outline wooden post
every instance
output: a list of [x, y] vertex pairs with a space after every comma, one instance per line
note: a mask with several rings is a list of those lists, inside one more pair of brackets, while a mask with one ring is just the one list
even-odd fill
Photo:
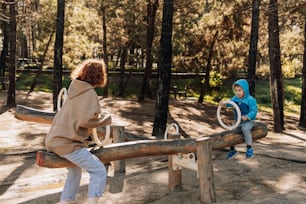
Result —
[[212, 148], [209, 137], [204, 137], [198, 140], [197, 141], [197, 155], [198, 161], [197, 159], [198, 167], [198, 174], [200, 182], [200, 199], [201, 203], [209, 203], [216, 202], [215, 188], [213, 175], [212, 158]]
[[[178, 191], [182, 189], [182, 179], [181, 170], [179, 169], [174, 171], [172, 167], [173, 165], [172, 155], [168, 155], [168, 186], [170, 191]], [[180, 134], [168, 134], [168, 139], [173, 139], [177, 140], [180, 139]]]
[[[113, 125], [112, 124], [111, 129], [113, 137], [113, 143], [118, 143], [125, 142], [124, 127], [125, 126]], [[125, 172], [125, 160], [115, 160], [113, 164], [114, 172], [117, 173], [121, 173]]]

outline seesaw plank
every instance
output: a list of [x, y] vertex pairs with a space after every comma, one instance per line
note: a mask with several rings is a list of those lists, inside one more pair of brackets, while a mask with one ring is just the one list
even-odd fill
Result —
[[15, 117], [21, 120], [27, 121], [40, 123], [47, 124], [51, 124], [53, 119], [55, 115], [55, 112], [51, 112], [43, 111], [25, 106], [21, 105], [17, 105], [16, 108]]
[[[147, 156], [168, 155], [178, 153], [182, 153], [195, 152], [197, 143], [201, 141], [201, 138], [197, 139], [191, 139], [169, 140], [147, 140], [130, 142], [126, 142], [111, 144], [95, 150], [91, 152], [96, 155], [102, 162], [107, 163], [111, 161]], [[211, 135], [204, 137], [210, 137], [211, 142], [213, 150], [221, 149], [244, 142], [242, 134], [234, 131], [227, 131]], [[65, 159], [58, 156], [56, 154], [45, 151], [38, 151], [36, 156], [36, 163], [38, 166], [52, 168], [58, 168], [72, 166], [70, 162]], [[256, 123], [256, 126], [252, 129], [253, 140], [257, 140], [262, 138], [266, 136], [268, 132], [267, 126], [262, 123]]]

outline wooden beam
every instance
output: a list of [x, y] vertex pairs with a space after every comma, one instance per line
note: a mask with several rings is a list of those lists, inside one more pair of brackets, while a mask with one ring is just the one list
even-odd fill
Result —
[[[197, 139], [193, 139], [189, 139], [173, 140], [148, 140], [116, 143], [104, 146], [103, 148], [97, 149], [92, 151], [102, 162], [107, 163], [111, 161], [120, 160], [139, 157], [147, 156], [164, 155], [168, 155], [178, 153], [184, 153], [195, 152], [197, 143], [203, 139], [201, 138]], [[210, 135], [204, 137], [210, 137], [211, 141], [212, 149], [215, 150], [220, 149], [244, 142], [242, 134], [234, 131], [228, 131]], [[38, 151], [37, 153], [36, 164], [41, 167], [56, 168], [71, 166], [72, 164], [63, 158], [60, 157], [53, 153], [48, 152], [44, 151]], [[262, 123], [256, 123], [256, 124], [252, 131], [253, 139], [254, 140], [260, 139], [266, 136], [268, 131], [267, 127]]]
[[51, 112], [43, 111], [25, 106], [21, 105], [17, 105], [16, 108], [15, 117], [21, 120], [27, 121], [40, 123], [47, 124], [51, 124], [53, 119], [55, 115], [55, 112]]
[[[32, 108], [25, 106], [21, 105], [17, 105], [16, 108], [15, 117], [18, 119], [31, 122], [35, 122], [45, 124], [52, 124], [52, 121], [56, 113], [57, 112], [40, 111], [42, 110]], [[98, 136], [103, 137], [105, 136], [105, 127], [98, 127], [97, 130]], [[118, 124], [118, 120], [117, 123], [111, 125], [113, 129], [114, 128], [116, 127], [119, 128], [123, 126], [119, 124]], [[127, 138], [125, 139], [133, 138], [133, 134], [127, 134], [126, 136]], [[92, 134], [91, 131], [90, 129], [90, 134]], [[111, 138], [113, 135], [114, 134], [111, 134]]]
[[[125, 143], [107, 145], [97, 150], [92, 152], [97, 155], [99, 159], [105, 163], [112, 161], [145, 156], [164, 155], [179, 153], [196, 152], [196, 142], [201, 141], [204, 136], [203, 136], [198, 139], [187, 139], [171, 141], [159, 140], [147, 140], [132, 142], [123, 142]], [[47, 112], [21, 105], [17, 105], [16, 110], [15, 117], [22, 120], [47, 124], [51, 124], [56, 112]], [[231, 131], [227, 131], [206, 136], [210, 138], [213, 150], [220, 149], [244, 142], [243, 136], [239, 132]], [[36, 161], [37, 165], [52, 168], [66, 167], [73, 164], [58, 156], [53, 153], [49, 153], [45, 151], [39, 151], [37, 154], [37, 159]], [[268, 131], [266, 125], [262, 123], [255, 123], [255, 126], [252, 130], [253, 140], [257, 140], [266, 136]], [[135, 137], [132, 134], [125, 132], [125, 140], [130, 140]], [[104, 131], [97, 128], [98, 134]], [[138, 138], [142, 138], [140, 135]]]
[[[206, 137], [210, 137], [210, 139], [212, 144], [212, 148], [213, 150], [226, 148], [234, 145], [244, 143], [244, 139], [242, 134], [241, 131], [234, 130], [232, 131], [226, 131], [206, 136]], [[252, 135], [253, 141], [260, 139], [266, 136], [268, 132], [268, 129], [266, 125], [260, 122], [255, 122], [254, 126], [252, 130]], [[201, 141], [205, 136], [198, 138], [197, 141]]]

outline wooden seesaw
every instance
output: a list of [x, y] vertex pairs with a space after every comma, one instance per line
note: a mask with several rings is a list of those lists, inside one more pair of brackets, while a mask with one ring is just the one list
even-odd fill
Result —
[[[200, 199], [201, 203], [211, 203], [216, 201], [213, 175], [212, 160], [212, 150], [218, 150], [244, 142], [242, 134], [236, 131], [226, 131], [201, 137], [194, 139], [190, 138], [186, 139], [181, 139], [179, 134], [168, 134], [168, 140], [148, 140], [121, 142], [128, 140], [130, 133], [124, 132], [124, 126], [118, 126], [116, 125], [111, 128], [118, 131], [112, 135], [117, 135], [118, 143], [113, 143], [91, 151], [94, 154], [104, 163], [132, 158], [147, 156], [168, 155], [168, 163], [169, 169], [168, 184], [169, 190], [173, 191], [182, 188], [182, 184], [181, 167], [188, 168], [196, 170], [200, 183]], [[51, 124], [53, 118], [55, 113], [46, 112], [24, 106], [17, 105], [15, 115], [18, 119], [40, 123]], [[38, 151], [36, 155], [36, 164], [41, 167], [54, 168], [70, 167], [74, 165], [69, 161], [50, 152], [44, 151]], [[252, 130], [253, 141], [263, 138], [267, 135], [268, 130], [265, 124], [257, 122]], [[192, 153], [196, 153], [197, 159], [195, 159]]]

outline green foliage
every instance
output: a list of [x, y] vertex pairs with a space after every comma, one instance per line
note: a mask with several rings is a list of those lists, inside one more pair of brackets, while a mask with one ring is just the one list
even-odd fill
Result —
[[268, 94], [265, 94], [261, 92], [261, 94], [260, 92], [257, 96], [256, 94], [256, 98], [257, 102], [261, 104], [266, 106], [270, 104], [271, 104], [271, 100], [269, 92]]
[[283, 76], [286, 78], [293, 78], [295, 75], [294, 67], [290, 64], [283, 64], [282, 67]]
[[255, 97], [257, 101], [258, 104], [261, 104], [265, 106], [269, 106], [270, 103], [271, 105], [270, 90], [270, 86], [269, 81], [265, 80], [260, 80], [258, 81], [257, 81], [255, 89]]
[[205, 99], [212, 100], [213, 103], [218, 104], [218, 102], [222, 100], [231, 98], [233, 95], [232, 91], [233, 90], [229, 89], [223, 87], [218, 90], [215, 90], [215, 89], [211, 91], [211, 93], [207, 96], [205, 96]]
[[[37, 81], [34, 92], [35, 91], [39, 91], [52, 92], [52, 87], [53, 75], [51, 74], [44, 74], [46, 73], [42, 74], [37, 78]], [[30, 90], [31, 85], [35, 76], [35, 74], [24, 73], [20, 73], [16, 81], [16, 89], [19, 90], [23, 90], [27, 91]], [[69, 76], [65, 75], [66, 76], [63, 76], [62, 84], [63, 82], [63, 87], [68, 88], [71, 81]]]
[[68, 88], [71, 82], [71, 80], [69, 76], [68, 75], [64, 75], [63, 77], [62, 84], [63, 87]]
[[[38, 77], [37, 80], [37, 85], [35, 90], [43, 91], [47, 92], [51, 92], [52, 90], [52, 84], [53, 78], [52, 74], [43, 74]], [[19, 74], [18, 78], [16, 81], [16, 89], [19, 90], [30, 90], [31, 85], [35, 75], [33, 74], [26, 74], [28, 73], [22, 74], [23, 73]]]
[[[101, 46], [102, 33], [100, 16], [98, 15], [98, 11], [93, 2], [92, 2], [92, 7], [85, 7], [86, 2], [82, 1], [67, 1], [65, 8], [65, 23], [64, 36], [63, 59], [63, 66], [66, 68], [73, 68], [80, 63], [82, 57], [93, 57], [94, 50]], [[33, 55], [35, 57], [41, 57], [46, 48], [47, 42], [52, 32], [55, 32], [56, 12], [56, 1], [41, 0], [38, 9], [35, 13], [35, 22], [38, 28], [36, 38], [37, 49], [34, 50]], [[53, 67], [53, 42], [50, 47], [45, 58], [46, 67]], [[52, 41], [54, 42], [55, 39], [55, 34]]]
[[99, 87], [95, 89], [95, 90], [97, 94], [97, 95], [102, 96], [103, 94], [103, 88]]
[[211, 71], [210, 74], [210, 79], [209, 83], [211, 87], [218, 87], [222, 86], [222, 77], [221, 73], [215, 71]]
[[[203, 72], [207, 64], [211, 63], [212, 69], [226, 77], [230, 77], [234, 73], [247, 67], [251, 24], [252, 5], [250, 1], [242, 0], [235, 1], [231, 0], [225, 1], [202, 0], [196, 1], [186, 0], [176, 2], [174, 6], [173, 27], [173, 65], [176, 70], [190, 72]], [[70, 69], [74, 68], [83, 58], [96, 57], [101, 58], [103, 54], [102, 44], [103, 40], [102, 25], [103, 13], [106, 19], [106, 36], [107, 53], [109, 57], [109, 64], [111, 68], [118, 67], [118, 59], [123, 48], [127, 48], [128, 52], [126, 67], [142, 68], [145, 63], [147, 32], [146, 28], [148, 19], [147, 10], [148, 1], [107, 0], [99, 1], [95, 0], [89, 1], [67, 0], [65, 10], [65, 22], [63, 56], [63, 67]], [[280, 38], [282, 54], [282, 64], [285, 77], [293, 77], [301, 75], [303, 46], [303, 30], [305, 10], [304, 1], [295, 0], [291, 1], [279, 0], [279, 16], [281, 20], [280, 29]], [[44, 53], [49, 38], [55, 30], [56, 14], [56, 0], [42, 0], [38, 3], [34, 2], [29, 7], [30, 11], [20, 13], [18, 32], [27, 37], [28, 47], [30, 57], [40, 58]], [[266, 77], [269, 73], [267, 15], [268, 1], [261, 1], [259, 27], [258, 55], [257, 72], [258, 76]], [[155, 31], [152, 50], [154, 64], [158, 64], [162, 13], [163, 6], [160, 1], [155, 19]], [[53, 48], [55, 36], [54, 34], [45, 61], [46, 67], [53, 67], [54, 52]], [[212, 80], [211, 86], [220, 86]], [[26, 25], [23, 23], [29, 19]], [[18, 42], [19, 46], [24, 44]]]
[[29, 28], [34, 29], [30, 32], [32, 32], [35, 42], [35, 46], [33, 46], [33, 51], [29, 57], [36, 58], [40, 59], [43, 55], [46, 49], [50, 36], [53, 36], [50, 46], [47, 53], [45, 57], [45, 65], [48, 67], [53, 66], [53, 42], [55, 34], [56, 10], [55, 8], [56, 2], [55, 0], [42, 0], [37, 8], [37, 10], [32, 11], [33, 15], [33, 20], [32, 24]]
[[[34, 91], [39, 91], [52, 92], [52, 87], [53, 87], [52, 83], [53, 79], [53, 75], [51, 74], [42, 74], [38, 77], [36, 86]], [[25, 74], [21, 73], [16, 81], [16, 89], [18, 90], [22, 90], [26, 91], [30, 90], [31, 85], [35, 75], [34, 74], [24, 73]], [[136, 98], [136, 94], [138, 94], [139, 90], [138, 91], [139, 86], [128, 86], [125, 91], [123, 97], [126, 98]], [[111, 95], [119, 92], [118, 85], [118, 83], [114, 82], [113, 82], [109, 84], [109, 91]], [[64, 75], [62, 80], [63, 86], [63, 87], [68, 88], [71, 82], [70, 76], [68, 75]], [[98, 95], [101, 96], [103, 95], [103, 88], [100, 88], [100, 87], [95, 89]]]
[[289, 103], [298, 104], [300, 105], [301, 102], [302, 90], [301, 91], [302, 82], [301, 78], [297, 78], [299, 79], [293, 79], [285, 80], [284, 82], [284, 86], [285, 98]]
[[34, 77], [35, 76], [28, 76], [25, 74], [19, 74], [17, 79], [16, 82], [16, 89], [19, 90], [29, 90]]

